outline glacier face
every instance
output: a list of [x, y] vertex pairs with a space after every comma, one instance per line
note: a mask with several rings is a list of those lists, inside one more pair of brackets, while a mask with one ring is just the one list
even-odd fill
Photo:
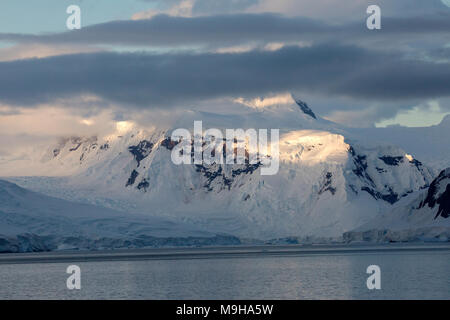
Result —
[[239, 239], [233, 236], [224, 234], [216, 234], [200, 230], [194, 226], [165, 219], [157, 218], [146, 215], [130, 214], [102, 207], [72, 202], [47, 196], [24, 189], [12, 183], [0, 179], [0, 252], [19, 252], [42, 251], [69, 249], [92, 249], [137, 248], [142, 247], [240, 244]]
[[[34, 157], [28, 166], [15, 167], [15, 175], [19, 176], [22, 168], [32, 168], [34, 177], [9, 177], [9, 180], [29, 189], [68, 200], [87, 203], [133, 214], [140, 214], [188, 224], [209, 232], [230, 234], [243, 238], [269, 239], [284, 237], [336, 237], [367, 223], [382, 213], [392, 210], [405, 198], [409, 198], [429, 186], [436, 173], [401, 149], [393, 146], [367, 143], [343, 128], [319, 117], [313, 117], [294, 103], [290, 105], [276, 105], [242, 115], [223, 115], [201, 112], [189, 112], [170, 126], [154, 126], [142, 128], [136, 125], [105, 137], [74, 137], [63, 140]], [[193, 120], [202, 120], [205, 128], [280, 128], [280, 170], [275, 176], [262, 176], [258, 165], [245, 164], [175, 165], [171, 160], [171, 153], [175, 143], [169, 139], [172, 130], [179, 127], [192, 128]]]

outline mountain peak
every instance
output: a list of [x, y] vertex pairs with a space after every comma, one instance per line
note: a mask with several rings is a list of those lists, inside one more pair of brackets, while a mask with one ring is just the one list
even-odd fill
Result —
[[316, 116], [309, 106], [303, 101], [296, 97], [292, 94], [292, 98], [295, 102], [305, 114], [306, 114], [317, 120]]

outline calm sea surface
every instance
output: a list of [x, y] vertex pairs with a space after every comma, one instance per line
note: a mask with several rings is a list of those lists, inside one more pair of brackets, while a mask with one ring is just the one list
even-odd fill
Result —
[[[254, 255], [242, 253], [237, 257], [221, 257], [220, 253], [203, 258], [176, 258], [143, 260], [109, 261], [62, 262], [55, 258], [55, 262], [0, 263], [0, 299], [450, 299], [450, 248], [446, 250], [421, 250], [361, 252], [342, 252], [331, 249], [317, 254], [302, 254]], [[81, 290], [68, 290], [66, 286], [66, 267], [71, 264], [77, 264], [81, 269]], [[378, 265], [381, 269], [381, 290], [369, 290], [366, 285], [367, 276], [366, 270], [369, 265]]]

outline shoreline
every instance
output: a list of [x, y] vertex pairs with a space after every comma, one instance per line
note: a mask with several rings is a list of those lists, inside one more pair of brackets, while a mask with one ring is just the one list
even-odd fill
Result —
[[421, 251], [434, 252], [450, 252], [450, 242], [441, 242], [426, 243], [398, 243], [372, 244], [368, 243], [325, 245], [254, 245], [201, 247], [128, 249], [85, 251], [60, 251], [25, 253], [6, 253], [0, 254], [0, 265], [5, 264], [61, 263], [74, 262], [96, 262], [119, 261], [160, 260], [212, 259], [251, 258], [260, 258], [269, 257], [327, 255], [338, 254], [338, 255], [347, 254], [404, 253]]

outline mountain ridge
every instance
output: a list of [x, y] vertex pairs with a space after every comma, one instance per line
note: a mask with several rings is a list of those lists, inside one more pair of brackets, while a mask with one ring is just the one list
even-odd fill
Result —
[[[248, 237], [262, 240], [294, 236], [302, 237], [315, 236], [337, 237], [375, 218], [380, 212], [389, 210], [404, 198], [428, 187], [434, 177], [434, 171], [398, 147], [360, 143], [336, 125], [318, 117], [314, 119], [294, 103], [279, 107], [273, 105], [238, 115], [221, 115], [204, 112], [189, 112], [180, 119], [175, 119], [173, 127], [155, 126], [144, 128], [130, 124], [127, 129], [105, 137], [69, 138], [45, 151], [45, 155], [38, 160], [42, 173], [54, 173], [54, 178], [25, 177], [8, 179], [26, 188], [65, 199], [95, 204], [130, 213], [143, 212], [147, 215], [192, 224], [202, 230]], [[260, 165], [247, 163], [238, 165], [214, 164], [176, 165], [170, 160], [174, 143], [169, 139], [172, 130], [181, 125], [192, 128], [194, 120], [203, 120], [203, 129], [217, 126], [221, 129], [234, 125], [245, 129], [249, 128], [280, 127], [280, 172], [274, 176], [261, 176]]]

